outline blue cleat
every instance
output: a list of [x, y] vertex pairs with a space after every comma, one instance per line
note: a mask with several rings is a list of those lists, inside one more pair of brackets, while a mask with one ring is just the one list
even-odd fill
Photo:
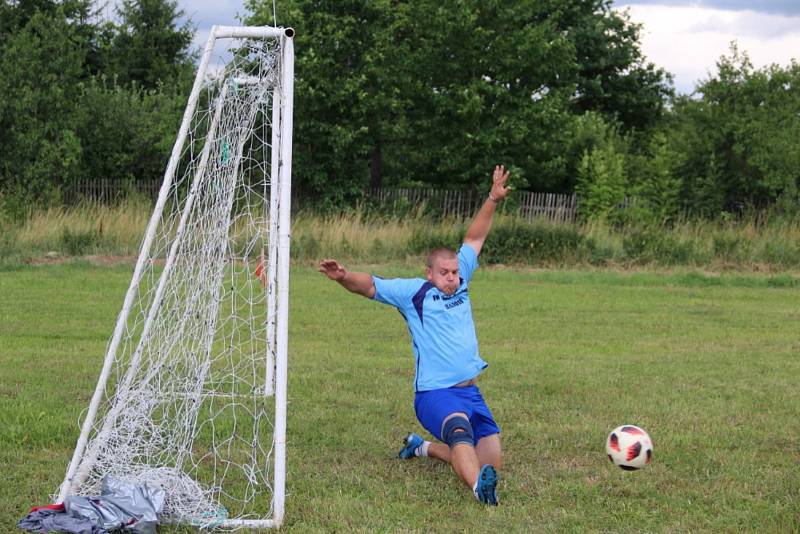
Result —
[[415, 450], [424, 442], [423, 438], [418, 435], [414, 433], [410, 433], [404, 440], [404, 446], [399, 452], [398, 456], [402, 459], [409, 459], [415, 457]]
[[498, 500], [496, 490], [497, 483], [499, 478], [496, 471], [492, 465], [487, 464], [481, 467], [478, 477], [476, 491], [478, 499], [481, 503], [498, 506]]

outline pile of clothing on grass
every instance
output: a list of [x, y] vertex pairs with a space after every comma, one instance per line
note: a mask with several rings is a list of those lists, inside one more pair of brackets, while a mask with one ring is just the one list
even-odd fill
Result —
[[30, 513], [16, 524], [20, 528], [35, 533], [62, 532], [80, 534], [104, 534], [116, 531], [132, 532], [139, 534], [155, 534], [158, 516], [164, 507], [165, 493], [163, 489], [146, 484], [134, 484], [109, 475], [102, 480], [101, 495], [95, 497], [67, 496], [62, 503], [32, 508]]

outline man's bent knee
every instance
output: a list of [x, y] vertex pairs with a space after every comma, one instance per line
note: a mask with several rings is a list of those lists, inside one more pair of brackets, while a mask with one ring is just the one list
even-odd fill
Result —
[[451, 448], [458, 444], [467, 444], [474, 447], [474, 433], [471, 425], [468, 419], [462, 415], [458, 414], [450, 417], [444, 422], [442, 430], [442, 437], [444, 442], [448, 444]]

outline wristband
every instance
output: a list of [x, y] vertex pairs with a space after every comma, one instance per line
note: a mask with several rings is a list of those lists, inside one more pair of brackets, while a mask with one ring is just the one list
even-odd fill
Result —
[[502, 200], [495, 197], [494, 196], [490, 191], [489, 194], [488, 199], [495, 203], [495, 204], [499, 204]]

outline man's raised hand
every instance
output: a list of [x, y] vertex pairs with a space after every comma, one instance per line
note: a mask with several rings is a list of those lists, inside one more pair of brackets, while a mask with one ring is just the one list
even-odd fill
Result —
[[496, 165], [493, 174], [493, 182], [489, 197], [496, 202], [502, 201], [508, 194], [511, 190], [511, 188], [505, 185], [507, 182], [510, 175], [510, 171], [505, 169], [504, 165]]
[[337, 261], [332, 259], [322, 259], [319, 264], [318, 271], [325, 275], [330, 279], [339, 282], [343, 280], [347, 273], [346, 269]]

